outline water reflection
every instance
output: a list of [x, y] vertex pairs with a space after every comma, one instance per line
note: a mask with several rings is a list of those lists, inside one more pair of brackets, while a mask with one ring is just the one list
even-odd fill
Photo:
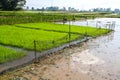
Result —
[[[93, 22], [96, 21], [115, 21], [117, 25], [115, 26], [115, 31], [104, 36], [99, 37], [95, 39], [92, 39], [87, 42], [84, 43], [82, 47], [76, 47], [69, 50], [71, 51], [69, 52], [74, 53], [70, 55], [69, 58], [65, 58], [64, 56], [61, 60], [56, 61], [56, 65], [60, 67], [56, 69], [55, 67], [49, 68], [50, 69], [46, 71], [44, 77], [47, 77], [46, 73], [47, 74], [54, 71], [54, 73], [52, 73], [52, 76], [55, 76], [50, 78], [52, 80], [54, 80], [58, 78], [58, 80], [120, 80], [120, 43], [120, 27], [118, 25], [120, 25], [120, 19], [112, 18], [104, 18], [100, 19], [95, 19], [94, 21], [89, 19], [87, 24], [85, 21], [80, 22], [78, 21], [73, 23], [73, 25], [84, 25], [95, 26], [97, 25]], [[64, 53], [70, 53], [66, 51], [65, 51]], [[66, 75], [67, 73], [67, 77]]]
[[[117, 25], [115, 28], [115, 32], [110, 33], [109, 35], [100, 37], [96, 39], [91, 40], [85, 44], [87, 45], [86, 50], [84, 50], [81, 52], [79, 53], [78, 51], [75, 55], [74, 53], [71, 59], [74, 60], [75, 60], [80, 63], [79, 64], [75, 64], [74, 62], [74, 66], [76, 66], [81, 65], [78, 67], [82, 67], [81, 72], [87, 72], [91, 78], [93, 80], [120, 80], [120, 77], [117, 77], [120, 76], [120, 75], [118, 75], [118, 71], [120, 71], [120, 69], [117, 67], [120, 67], [120, 52], [119, 54], [120, 50], [120, 34], [119, 36], [120, 32], [120, 29]], [[110, 19], [104, 18], [106, 19], [98, 19], [101, 20], [112, 20], [116, 21], [117, 24], [119, 24], [120, 19]], [[87, 67], [86, 65], [87, 63]]]
[[113, 19], [109, 18], [110, 19], [106, 18], [97, 18], [93, 20], [91, 18], [91, 20], [77, 21], [66, 22], [65, 24], [70, 24], [71, 22], [71, 25], [77, 25], [84, 26], [88, 26], [88, 25], [92, 27], [100, 28], [104, 28], [114, 30], [115, 29], [116, 21], [115, 19], [117, 18], [111, 18]]

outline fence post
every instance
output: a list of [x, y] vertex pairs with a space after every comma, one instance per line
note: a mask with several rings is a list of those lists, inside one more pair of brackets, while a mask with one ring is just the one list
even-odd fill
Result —
[[97, 21], [96, 24], [96, 29], [98, 25], [97, 26]]
[[35, 61], [34, 61], [36, 64], [37, 60], [36, 49], [36, 41], [34, 39], [34, 53]]
[[86, 24], [88, 27], [88, 21], [86, 19]]
[[70, 48], [70, 44], [71, 36], [71, 30], [70, 19], [69, 22], [69, 46]]

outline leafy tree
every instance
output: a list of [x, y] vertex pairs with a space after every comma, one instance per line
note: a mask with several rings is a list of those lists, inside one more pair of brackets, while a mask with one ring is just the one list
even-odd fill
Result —
[[33, 10], [34, 10], [34, 7], [30, 8]]
[[13, 10], [22, 9], [23, 5], [24, 6], [26, 2], [26, 0], [0, 0], [0, 9], [3, 10]]

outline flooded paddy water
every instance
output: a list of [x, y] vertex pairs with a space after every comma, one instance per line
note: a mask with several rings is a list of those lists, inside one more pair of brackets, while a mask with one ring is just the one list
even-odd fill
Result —
[[[56, 60], [55, 63], [55, 65], [50, 67], [45, 71], [43, 76], [41, 77], [46, 77], [51, 80], [120, 80], [120, 19], [110, 18], [104, 18], [102, 19], [95, 19], [97, 22], [97, 20], [106, 21], [115, 21], [116, 23], [115, 27], [115, 31], [104, 36], [99, 37], [95, 39], [92, 39], [87, 42], [86, 41], [82, 47], [76, 47], [72, 48], [67, 52], [63, 52], [66, 53], [73, 53], [66, 57], [62, 57], [60, 60]], [[82, 25], [78, 23], [80, 22], [77, 22], [72, 24], [76, 25], [74, 24], [80, 25]], [[91, 26], [93, 25], [94, 27], [94, 24], [91, 24]], [[85, 25], [84, 23], [83, 25]]]
[[[86, 42], [84, 42], [78, 46], [77, 46], [62, 50], [63, 51], [58, 52], [58, 54], [53, 54], [45, 59], [40, 61], [40, 63], [39, 64], [31, 65], [21, 71], [22, 74], [19, 74], [23, 76], [21, 77], [25, 77], [31, 80], [120, 80], [120, 19], [114, 18], [104, 18], [100, 19], [95, 19], [95, 21], [99, 20], [100, 21], [115, 21], [116, 23], [114, 31], [108, 34], [97, 38], [91, 39]], [[93, 21], [91, 20], [89, 21], [87, 25], [93, 26], [97, 25], [95, 24], [91, 24], [89, 23]], [[75, 22], [72, 24], [77, 25], [82, 25], [79, 22]], [[16, 75], [17, 75], [17, 73], [13, 74]], [[87, 23], [83, 24], [84, 25], [86, 25], [86, 24]], [[62, 54], [59, 54], [60, 53]]]

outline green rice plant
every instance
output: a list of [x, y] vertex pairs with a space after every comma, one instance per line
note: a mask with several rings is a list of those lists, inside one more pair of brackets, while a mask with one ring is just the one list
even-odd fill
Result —
[[[14, 26], [21, 28], [19, 27], [24, 28], [36, 29], [48, 31], [52, 31], [64, 33], [69, 33], [69, 25], [58, 24], [50, 23], [28, 23], [26, 24], [17, 24]], [[72, 25], [72, 27], [70, 24], [71, 29], [72, 30], [70, 30], [72, 34], [79, 34], [83, 35], [86, 34], [90, 36], [95, 37], [99, 36], [103, 34], [105, 34], [109, 31], [111, 30], [97, 28], [88, 26], [76, 26]]]
[[[89, 36], [95, 37], [108, 33], [108, 30], [104, 29], [100, 29], [86, 26], [71, 26], [70, 35], [72, 36], [67, 36], [67, 39], [65, 39], [58, 41], [60, 39], [69, 34], [69, 26], [67, 25], [58, 24], [50, 23], [27, 23], [29, 24], [24, 24], [8, 25], [1, 25], [0, 28], [0, 44], [13, 46], [26, 49], [31, 50], [35, 49], [34, 48], [34, 40], [39, 41], [39, 43], [41, 46], [36, 50], [40, 51], [53, 48], [66, 43], [69, 42], [69, 37], [71, 37], [70, 41], [76, 40], [79, 36], [79, 39], [81, 39], [85, 37], [86, 35]], [[55, 43], [57, 44], [54, 44]]]
[[73, 34], [70, 35], [70, 39], [69, 36], [69, 34], [68, 34], [63, 37], [59, 39], [57, 39], [46, 41], [42, 41], [40, 40], [36, 41], [36, 49], [39, 51], [47, 50], [53, 48], [57, 47], [69, 42], [70, 41], [71, 41], [84, 38], [84, 36]]
[[11, 61], [21, 58], [26, 55], [26, 52], [19, 51], [9, 48], [5, 48], [7, 47], [0, 46], [0, 64]]
[[22, 12], [18, 11], [20, 12], [12, 11], [14, 12], [10, 11], [0, 11], [0, 24], [11, 24], [24, 23], [28, 23], [43, 22], [59, 22], [63, 21], [64, 16], [66, 19], [67, 17], [68, 22], [69, 20], [72, 21], [74, 16], [75, 20], [88, 19], [93, 18], [91, 19], [98, 17], [102, 17], [106, 14], [104, 13], [105, 14], [99, 13], [40, 13], [36, 12], [38, 13], [32, 12], [34, 13], [28, 12], [24, 12], [20, 11]]
[[[13, 46], [22, 48], [27, 49], [33, 50], [34, 48], [33, 40], [34, 42], [34, 40], [41, 41], [51, 41], [59, 39], [63, 37], [69, 33], [64, 33], [54, 32], [39, 30], [32, 29], [20, 28], [8, 25], [3, 25], [1, 26], [0, 27], [0, 32], [1, 30], [0, 35], [0, 42], [1, 44]], [[74, 39], [78, 37], [78, 35], [74, 34], [72, 36], [71, 34], [71, 39]], [[43, 47], [45, 47], [44, 45]]]

